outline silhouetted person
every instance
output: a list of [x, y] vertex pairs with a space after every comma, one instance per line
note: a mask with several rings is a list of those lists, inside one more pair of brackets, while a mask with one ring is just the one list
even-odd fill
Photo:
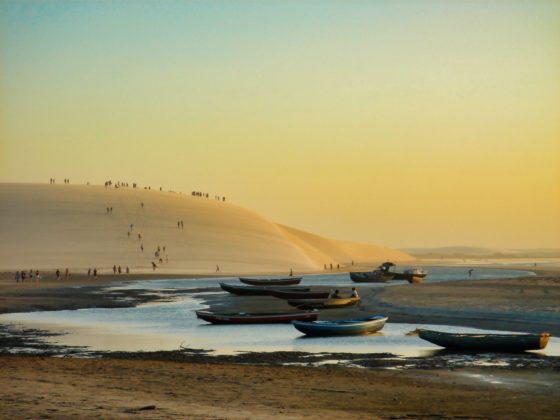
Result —
[[97, 270], [95, 267], [93, 270], [93, 275], [95, 279], [97, 276]]
[[60, 271], [58, 268], [55, 273], [56, 275], [56, 279], [59, 280], [60, 276]]

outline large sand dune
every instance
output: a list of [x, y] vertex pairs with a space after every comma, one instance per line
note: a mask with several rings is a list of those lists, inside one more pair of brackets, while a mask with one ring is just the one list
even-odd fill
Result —
[[[288, 272], [291, 268], [296, 272], [322, 271], [324, 264], [347, 266], [350, 262], [374, 264], [388, 259], [401, 262], [414, 259], [403, 252], [379, 246], [332, 240], [274, 223], [253, 212], [225, 202], [174, 193], [138, 189], [77, 185], [0, 184], [0, 270], [10, 270], [35, 268], [80, 270], [94, 267], [105, 270], [115, 265], [128, 266], [135, 272], [150, 270], [158, 245], [162, 248], [163, 265], [158, 262], [158, 271], [189, 273], [214, 273], [218, 264], [222, 273], [259, 273]], [[177, 221], [184, 221], [184, 228], [178, 228]], [[107, 207], [113, 207], [112, 213], [107, 213]]]

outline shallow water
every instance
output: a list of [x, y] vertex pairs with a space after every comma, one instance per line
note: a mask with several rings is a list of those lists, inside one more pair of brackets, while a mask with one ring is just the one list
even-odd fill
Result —
[[[452, 332], [489, 332], [481, 329], [420, 324], [387, 323], [380, 333], [363, 336], [306, 338], [290, 324], [262, 325], [212, 325], [196, 318], [194, 310], [205, 308], [202, 297], [209, 292], [184, 294], [186, 289], [216, 287], [220, 279], [201, 279], [197, 280], [170, 280], [144, 281], [118, 286], [111, 289], [177, 290], [174, 302], [150, 303], [131, 308], [96, 309], [8, 314], [0, 316], [0, 321], [7, 323], [17, 323], [54, 332], [64, 332], [68, 334], [49, 338], [50, 342], [72, 346], [89, 346], [92, 350], [109, 351], [114, 350], [129, 351], [174, 350], [184, 347], [212, 350], [217, 354], [231, 354], [242, 351], [298, 351], [305, 352], [392, 353], [402, 356], [425, 356], [440, 348], [414, 336], [407, 336], [406, 333], [419, 327]], [[306, 276], [302, 283], [345, 287], [352, 285], [347, 275], [328, 275]], [[465, 280], [468, 276], [464, 269], [434, 268], [430, 270], [431, 281], [440, 281], [452, 279]], [[527, 272], [514, 272], [507, 270], [487, 270], [478, 274], [494, 278], [527, 275]], [[560, 356], [560, 339], [552, 337], [546, 349], [535, 353], [546, 355]], [[375, 283], [372, 287], [387, 287]]]

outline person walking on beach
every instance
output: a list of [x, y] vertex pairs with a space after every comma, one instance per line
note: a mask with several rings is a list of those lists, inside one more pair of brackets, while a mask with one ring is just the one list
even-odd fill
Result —
[[93, 277], [96, 278], [97, 276], [97, 270], [95, 267], [93, 270]]
[[143, 253], [144, 249], [143, 244], [141, 244], [140, 247], [140, 248]]
[[469, 269], [468, 271], [469, 277], [471, 277], [474, 270], [475, 269]]
[[69, 270], [70, 269], [66, 268], [65, 273], [65, 279], [68, 280], [70, 276]]
[[88, 268], [88, 270], [87, 275], [89, 279], [91, 275], [91, 268]]
[[26, 277], [26, 274], [25, 270], [22, 270], [21, 273], [21, 280], [22, 284], [24, 282]]
[[31, 268], [29, 271], [29, 280], [32, 281], [33, 281], [33, 271]]
[[219, 272], [220, 270], [220, 269], [219, 265], [216, 265], [216, 272]]
[[16, 270], [15, 277], [16, 283], [19, 283], [21, 276], [21, 274], [19, 270], [17, 272]]
[[116, 274], [117, 270], [117, 268], [115, 264], [113, 267], [113, 273]]
[[56, 275], [56, 279], [59, 280], [60, 278], [60, 271], [58, 268], [55, 273]]
[[119, 275], [122, 274], [122, 270], [120, 264], [118, 267], [118, 273]]
[[291, 267], [290, 270], [289, 276], [292, 277], [293, 275], [293, 271]]
[[126, 268], [126, 273], [127, 275], [131, 273], [130, 272], [128, 265]]
[[153, 271], [155, 271], [157, 267], [157, 264], [156, 266], [155, 262], [152, 261], [151, 263], [152, 265]]
[[40, 270], [36, 270], [35, 275], [35, 281], [38, 282], [41, 280], [41, 275], [39, 271]]

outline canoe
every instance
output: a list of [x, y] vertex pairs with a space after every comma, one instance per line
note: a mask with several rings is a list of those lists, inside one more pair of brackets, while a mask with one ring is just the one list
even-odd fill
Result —
[[328, 299], [330, 292], [328, 291], [322, 291], [318, 292], [310, 291], [301, 291], [281, 289], [276, 289], [271, 291], [271, 295], [278, 298], [283, 299]]
[[455, 350], [460, 350], [488, 352], [498, 351], [503, 352], [519, 352], [529, 350], [537, 350], [544, 349], [549, 341], [549, 333], [533, 334], [472, 334], [450, 333], [435, 331], [431, 330], [419, 329], [418, 334], [420, 338], [442, 347]]
[[197, 317], [213, 324], [258, 324], [281, 323], [288, 323], [296, 320], [305, 321], [312, 321], [317, 319], [318, 312], [282, 313], [246, 313], [242, 312], [234, 313], [215, 313], [203, 310], [196, 311]]
[[294, 277], [274, 279], [256, 279], [246, 278], [240, 277], [239, 280], [243, 283], [250, 285], [257, 286], [263, 286], [286, 285], [295, 285], [300, 283], [302, 279], [301, 277]]
[[392, 273], [385, 273], [378, 270], [368, 272], [350, 272], [350, 277], [353, 282], [361, 283], [374, 282], [387, 282], [393, 278]]
[[272, 291], [277, 289], [284, 290], [309, 291], [310, 287], [299, 286], [273, 287], [259, 286], [255, 286], [233, 285], [225, 283], [220, 283], [220, 286], [223, 290], [233, 294], [239, 295], [250, 296], [265, 296], [270, 295]]
[[326, 309], [339, 308], [343, 307], [356, 305], [360, 300], [359, 296], [358, 298], [350, 298], [308, 299], [289, 299], [287, 303], [298, 308], [303, 309]]
[[364, 318], [348, 320], [320, 321], [299, 321], [297, 320], [291, 321], [295, 328], [307, 335], [314, 336], [329, 336], [352, 335], [356, 335], [372, 333], [382, 329], [388, 317], [381, 315], [375, 315]]
[[198, 311], [196, 311], [197, 317], [211, 323], [218, 324], [257, 324], [280, 323], [288, 323], [295, 320], [310, 321], [316, 320], [319, 312], [281, 313], [246, 313], [242, 312], [234, 313], [215, 313], [203, 310]]

